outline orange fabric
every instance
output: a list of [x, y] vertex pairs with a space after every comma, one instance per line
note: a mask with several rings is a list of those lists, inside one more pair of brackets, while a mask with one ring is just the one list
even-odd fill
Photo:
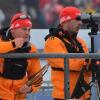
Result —
[[[2, 77], [0, 77], [0, 98], [2, 98], [8, 100], [16, 100], [14, 99], [15, 97], [16, 91], [25, 84], [28, 79], [28, 76], [32, 75], [33, 74], [34, 74], [40, 70], [41, 69], [40, 62], [38, 58], [32, 58], [28, 59], [27, 76], [28, 75], [27, 77], [26, 75], [23, 79], [17, 80], [6, 79]], [[0, 53], [3, 53], [1, 52], [5, 53], [11, 50], [13, 50], [16, 48], [13, 48], [13, 45], [12, 47], [11, 42], [6, 42], [8, 43], [4, 42], [1, 41], [0, 43]], [[3, 60], [5, 59], [1, 58], [0, 59], [0, 72], [4, 71], [3, 70]], [[30, 52], [36, 53], [37, 51], [37, 50], [34, 45], [31, 45], [31, 51]], [[33, 92], [34, 92], [38, 91], [39, 87], [35, 87], [34, 85], [32, 86]], [[1, 48], [2, 44], [3, 46], [3, 48]], [[24, 100], [24, 98], [20, 99], [23, 100]], [[10, 48], [7, 48], [8, 47]]]
[[[59, 71], [51, 70], [51, 76], [53, 87], [53, 94], [52, 92], [53, 98], [57, 98], [64, 99], [64, 73], [63, 71]], [[76, 82], [76, 81], [78, 78], [79, 72], [81, 69], [84, 63], [84, 59], [83, 58], [79, 59], [77, 58], [73, 58], [75, 59], [69, 59], [69, 63], [70, 77], [70, 92], [71, 94], [75, 86]], [[64, 54], [68, 53], [64, 44], [59, 38], [55, 37], [53, 39], [49, 38], [47, 40], [45, 44], [44, 52], [47, 53], [64, 53]], [[61, 58], [49, 58], [47, 59], [50, 65], [54, 68], [54, 67], [57, 68], [64, 68], [64, 60]], [[86, 54], [87, 52], [88, 54], [88, 50], [87, 47], [85, 43], [82, 39], [78, 38], [77, 38], [80, 43], [81, 43], [83, 48]], [[73, 73], [73, 71], [77, 71], [77, 73]], [[86, 77], [88, 77], [87, 73], [85, 76]], [[88, 81], [88, 78], [85, 79]]]
[[[65, 46], [63, 42], [59, 39], [56, 37], [53, 38], [55, 39], [50, 39], [50, 38], [46, 41], [45, 46], [44, 52], [49, 53], [64, 53], [62, 54], [66, 53], [65, 54], [69, 52], [67, 51]], [[69, 62], [69, 66], [70, 70], [80, 71], [81, 68], [84, 63], [84, 59], [82, 58], [83, 59], [79, 59], [75, 58], [77, 59], [70, 59]], [[60, 58], [55, 59], [55, 58], [51, 59], [48, 59], [49, 63], [50, 61], [51, 66], [55, 67], [58, 66], [60, 68], [64, 68], [64, 60]], [[82, 43], [83, 48], [87, 54], [88, 52], [88, 50], [84, 42], [84, 41], [79, 38], [77, 39], [81, 42], [79, 43]]]
[[17, 48], [13, 48], [11, 41], [7, 41], [9, 42], [5, 41], [7, 42], [1, 40], [0, 38], [0, 53], [6, 53], [10, 51], [11, 50], [13, 50]]

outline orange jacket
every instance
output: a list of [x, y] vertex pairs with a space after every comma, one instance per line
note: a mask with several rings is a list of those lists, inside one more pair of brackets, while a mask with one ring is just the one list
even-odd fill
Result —
[[[64, 73], [63, 71], [51, 70], [51, 76], [53, 87], [53, 97], [56, 98], [64, 99]], [[78, 78], [79, 72], [81, 69], [84, 63], [85, 59], [81, 58], [82, 59], [75, 58], [73, 59], [69, 59], [69, 63], [70, 77], [70, 94], [71, 94], [75, 86], [76, 82]], [[45, 45], [44, 52], [47, 53], [66, 53], [64, 54], [68, 53], [64, 44], [59, 38], [56, 37], [52, 38], [50, 37], [46, 40]], [[61, 58], [49, 58], [47, 59], [49, 63], [52, 66], [50, 67], [57, 68], [64, 68], [64, 60]], [[85, 53], [88, 53], [88, 49], [85, 43], [82, 39], [78, 38], [77, 38], [78, 40], [81, 44]], [[66, 42], [69, 42], [66, 40], [65, 38]], [[86, 77], [88, 76], [86, 73]], [[88, 78], [85, 79], [88, 80]], [[76, 72], [78, 73], [73, 73]]]
[[[17, 90], [18, 92], [18, 89], [22, 87], [26, 82], [28, 80], [28, 76], [29, 78], [31, 74], [32, 75], [39, 71], [41, 69], [40, 62], [38, 58], [31, 58], [26, 61], [28, 61], [27, 72], [27, 76], [23, 76], [25, 77], [23, 79], [17, 80], [6, 79], [1, 76], [0, 77], [0, 97], [7, 100], [14, 100], [14, 97], [16, 93]], [[13, 47], [11, 41], [6, 42], [0, 41], [0, 53], [8, 53], [6, 52], [16, 49], [14, 48]], [[4, 71], [3, 70], [3, 65], [4, 59], [2, 58], [0, 58], [0, 72]], [[37, 50], [34, 45], [31, 44], [31, 51], [29, 52], [34, 53], [38, 52], [37, 51]], [[40, 85], [39, 87], [34, 87], [36, 86], [32, 85], [33, 92], [35, 92], [39, 89]]]

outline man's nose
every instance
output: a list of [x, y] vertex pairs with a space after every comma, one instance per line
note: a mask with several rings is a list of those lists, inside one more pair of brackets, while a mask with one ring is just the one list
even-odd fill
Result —
[[25, 32], [26, 35], [29, 35], [30, 34], [30, 30], [27, 29]]
[[77, 22], [80, 24], [78, 25], [82, 25], [83, 24], [81, 20]]

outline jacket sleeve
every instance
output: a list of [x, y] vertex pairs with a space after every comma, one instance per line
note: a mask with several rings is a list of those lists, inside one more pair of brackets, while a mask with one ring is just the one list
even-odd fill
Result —
[[13, 41], [9, 41], [3, 42], [5, 41], [0, 41], [0, 53], [6, 53], [10, 51], [15, 49], [12, 44], [11, 42]]
[[[66, 49], [64, 45], [61, 40], [56, 37], [52, 38], [48, 38], [46, 42], [45, 43], [44, 52], [47, 53], [61, 53], [66, 54], [66, 52], [67, 54]], [[49, 58], [47, 59], [50, 64], [52, 67], [56, 67], [63, 68], [64, 66], [64, 62], [63, 58]]]
[[[55, 37], [54, 39], [48, 39], [45, 44], [44, 52], [47, 53], [62, 53], [67, 54], [68, 52], [65, 47], [65, 46], [61, 40]], [[84, 62], [84, 59], [82, 58], [80, 59], [76, 58], [74, 59], [69, 59], [69, 68], [70, 70], [74, 70], [79, 71], [81, 68]], [[47, 59], [51, 66], [59, 68], [57, 67], [61, 68], [64, 68], [64, 60], [61, 58], [51, 58]], [[86, 49], [85, 46], [84, 49]]]
[[[41, 71], [41, 67], [39, 58], [31, 58], [30, 60], [29, 58], [29, 63], [30, 61], [28, 68], [28, 77], [32, 77], [30, 76], [33, 75], [39, 71], [40, 69]], [[43, 80], [41, 76], [41, 80], [39, 84], [38, 82], [38, 86], [36, 86], [33, 84], [32, 86], [33, 92], [37, 92], [39, 89], [42, 83], [42, 79]], [[37, 53], [37, 51], [35, 47], [33, 51], [31, 52], [36, 53]]]

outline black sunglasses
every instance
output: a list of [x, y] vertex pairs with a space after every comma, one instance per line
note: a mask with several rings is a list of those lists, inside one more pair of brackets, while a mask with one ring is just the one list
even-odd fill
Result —
[[81, 21], [81, 19], [82, 21], [81, 16], [77, 16], [76, 19], [76, 20]]

